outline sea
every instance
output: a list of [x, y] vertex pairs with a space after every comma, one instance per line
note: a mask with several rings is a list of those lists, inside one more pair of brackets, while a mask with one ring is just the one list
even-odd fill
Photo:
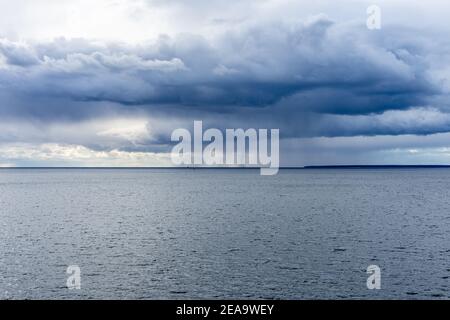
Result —
[[[261, 176], [257, 169], [0, 169], [0, 299], [435, 299], [450, 299], [450, 169], [439, 168], [319, 169], [282, 169], [276, 176]], [[371, 275], [369, 266], [379, 267], [379, 289], [369, 288], [367, 283]], [[74, 266], [80, 271], [78, 288], [70, 287], [69, 279]]]

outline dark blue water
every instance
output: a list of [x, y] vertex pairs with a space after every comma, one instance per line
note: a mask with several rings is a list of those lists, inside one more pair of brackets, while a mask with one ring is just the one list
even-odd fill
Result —
[[[276, 176], [260, 176], [258, 170], [55, 170], [1, 169], [0, 174], [0, 299], [39, 298], [104, 299], [117, 298], [136, 299], [232, 298], [279, 299], [340, 298], [450, 298], [450, 169], [306, 170], [283, 170]], [[381, 290], [368, 290], [366, 286], [366, 267], [376, 263], [381, 269]], [[78, 265], [81, 269], [81, 290], [68, 290], [66, 286], [68, 265]]]

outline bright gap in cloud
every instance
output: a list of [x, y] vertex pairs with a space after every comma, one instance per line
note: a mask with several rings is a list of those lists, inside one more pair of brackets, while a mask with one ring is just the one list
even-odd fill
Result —
[[57, 144], [53, 143], [39, 144], [18, 144], [17, 143], [0, 145], [0, 166], [4, 167], [9, 166], [52, 166], [97, 167], [162, 167], [171, 165], [170, 154], [163, 153], [141, 152], [129, 152], [116, 150], [106, 151], [95, 151], [80, 145]]

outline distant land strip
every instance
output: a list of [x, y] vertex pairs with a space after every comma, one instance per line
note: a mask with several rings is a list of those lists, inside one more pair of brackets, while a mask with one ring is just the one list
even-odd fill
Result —
[[[323, 169], [403, 169], [426, 168], [450, 168], [450, 165], [316, 165], [312, 166], [304, 166], [280, 167], [279, 170], [300, 170]], [[191, 170], [214, 169], [222, 169], [226, 170], [231, 169], [245, 169], [256, 170], [261, 168], [259, 167], [217, 167], [207, 166], [191, 167], [193, 166], [185, 167], [115, 167], [74, 167], [76, 166], [54, 167], [25, 167], [0, 167], [0, 170], [4, 169], [8, 170], [15, 169], [53, 169], [57, 170], [66, 169], [76, 169], [80, 170], [85, 169], [100, 169], [109, 170], [107, 169], [128, 170], [132, 169], [136, 170], [149, 169], [147, 170], [159, 169], [166, 169], [173, 170], [171, 169], [181, 170], [185, 169]]]

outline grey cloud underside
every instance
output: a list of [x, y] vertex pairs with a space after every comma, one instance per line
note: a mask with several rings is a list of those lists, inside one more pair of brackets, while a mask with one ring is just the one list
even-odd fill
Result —
[[[447, 80], [434, 76], [440, 65], [435, 60], [448, 61], [447, 44], [436, 35], [435, 41], [443, 44], [431, 44], [415, 32], [388, 28], [375, 32], [367, 30], [364, 25], [335, 23], [324, 17], [317, 17], [309, 21], [290, 24], [274, 23], [250, 26], [238, 32], [230, 31], [212, 40], [207, 40], [199, 36], [186, 34], [175, 37], [162, 36], [155, 42], [133, 46], [116, 43], [105, 44], [81, 39], [70, 40], [58, 39], [48, 43], [17, 43], [4, 39], [0, 41], [0, 114], [3, 118], [36, 119], [44, 123], [60, 119], [77, 121], [114, 114], [128, 114], [141, 111], [167, 118], [179, 118], [187, 124], [196, 117], [218, 127], [280, 127], [285, 136], [295, 137], [328, 136], [425, 134], [450, 131], [450, 124], [442, 82]], [[156, 134], [163, 143], [166, 131]]]

